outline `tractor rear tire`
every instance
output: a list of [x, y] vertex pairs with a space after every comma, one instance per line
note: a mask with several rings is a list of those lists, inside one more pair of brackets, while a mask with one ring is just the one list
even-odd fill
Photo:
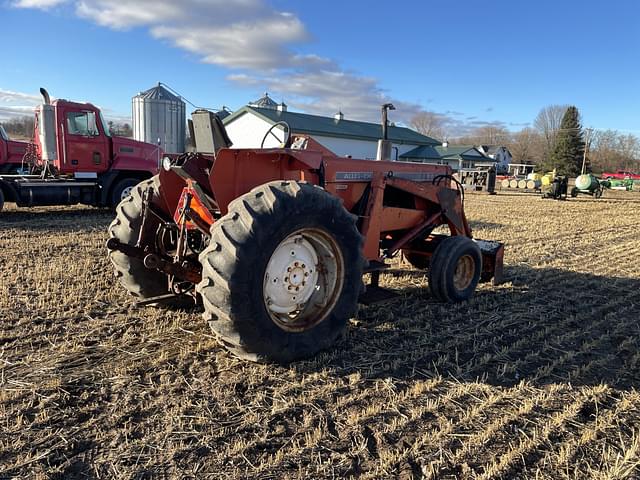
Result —
[[450, 303], [460, 302], [471, 298], [479, 281], [482, 270], [482, 255], [479, 246], [469, 238], [464, 236], [450, 236], [441, 241], [432, 255], [428, 278], [429, 287], [432, 294], [437, 300]]
[[[142, 259], [130, 257], [121, 252], [110, 250], [109, 257], [114, 267], [115, 274], [119, 281], [132, 295], [141, 299], [146, 299], [169, 293], [167, 275], [161, 272], [149, 269], [144, 266]], [[108, 230], [111, 238], [115, 238], [124, 244], [134, 246], [137, 242], [142, 222], [142, 199], [145, 192], [150, 188], [154, 188], [154, 198], [158, 194], [160, 186], [159, 177], [155, 176], [138, 184], [131, 190], [131, 194], [118, 204], [116, 210], [116, 217], [110, 225]], [[155, 216], [150, 216], [149, 221], [158, 221]]]
[[347, 212], [338, 198], [314, 185], [292, 181], [274, 181], [255, 188], [231, 202], [226, 215], [212, 225], [210, 245], [201, 253], [202, 281], [196, 287], [203, 300], [205, 318], [216, 335], [233, 355], [251, 361], [272, 361], [284, 364], [310, 356], [333, 345], [346, 329], [348, 319], [356, 313], [358, 297], [362, 288], [362, 274], [365, 263], [362, 253], [363, 238], [356, 227], [356, 217]]

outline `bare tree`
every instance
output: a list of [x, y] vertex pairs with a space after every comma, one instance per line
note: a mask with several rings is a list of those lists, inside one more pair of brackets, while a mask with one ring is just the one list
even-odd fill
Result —
[[411, 128], [424, 135], [438, 139], [444, 139], [446, 136], [446, 122], [442, 115], [429, 111], [424, 111], [414, 116], [411, 120], [410, 123]]
[[451, 144], [466, 145], [504, 145], [510, 142], [511, 134], [505, 127], [498, 125], [486, 125], [475, 129], [468, 135], [454, 139]]
[[541, 134], [535, 129], [527, 127], [513, 134], [511, 142], [509, 142], [508, 146], [515, 163], [525, 163], [529, 162], [538, 163], [542, 160], [542, 153], [544, 146], [544, 140]]
[[534, 121], [534, 128], [539, 131], [545, 141], [543, 156], [543, 160], [546, 160], [554, 149], [558, 131], [563, 117], [569, 105], [549, 105], [540, 110]]
[[21, 117], [14, 118], [1, 122], [0, 122], [9, 136], [18, 139], [31, 139], [34, 132], [34, 117], [21, 116]]
[[625, 169], [634, 170], [640, 169], [640, 139], [634, 135], [628, 134], [622, 134], [613, 130], [600, 130], [593, 133], [589, 155], [591, 165], [594, 171], [599, 172], [609, 170]]

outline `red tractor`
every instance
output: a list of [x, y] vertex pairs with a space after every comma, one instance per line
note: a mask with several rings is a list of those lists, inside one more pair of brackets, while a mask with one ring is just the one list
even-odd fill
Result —
[[[222, 343], [236, 356], [256, 361], [291, 362], [330, 347], [343, 332], [349, 318], [356, 313], [358, 302], [367, 302], [381, 293], [377, 278], [389, 266], [384, 262], [402, 252], [415, 267], [427, 270], [430, 292], [438, 301], [459, 302], [471, 298], [479, 281], [501, 281], [503, 250], [502, 243], [474, 240], [463, 210], [463, 190], [448, 166], [339, 158], [309, 137], [284, 138], [282, 148], [262, 149], [233, 149], [222, 124], [213, 113], [198, 111], [192, 115], [198, 153], [185, 154], [174, 160], [166, 158], [160, 174], [140, 184], [117, 208], [117, 216], [109, 228], [110, 237], [107, 244], [115, 272], [123, 286], [143, 304], [176, 302], [188, 295], [203, 304], [205, 318]], [[447, 226], [449, 235], [432, 233], [439, 226]], [[363, 274], [371, 274], [371, 285], [363, 285]]]
[[[97, 206], [116, 206], [142, 180], [147, 179], [157, 173], [162, 153], [158, 146], [121, 137], [112, 136], [98, 108], [89, 103], [80, 103], [63, 100], [50, 101], [48, 93], [41, 88], [44, 103], [36, 108], [35, 119], [35, 129], [33, 143], [20, 145], [16, 142], [8, 143], [5, 170], [0, 170], [0, 211], [5, 201], [15, 202], [18, 206], [69, 205], [80, 203]], [[7, 140], [0, 141], [0, 157], [4, 159], [2, 152]], [[16, 174], [24, 168], [29, 170], [28, 174]]]

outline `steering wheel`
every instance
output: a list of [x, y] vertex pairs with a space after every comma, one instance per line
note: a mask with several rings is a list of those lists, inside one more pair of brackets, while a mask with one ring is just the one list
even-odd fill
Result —
[[[291, 129], [288, 123], [284, 121], [279, 121], [270, 127], [263, 137], [260, 149], [264, 148], [265, 141], [266, 141], [269, 135], [273, 136], [280, 144], [282, 149], [288, 147], [291, 139]], [[282, 126], [283, 128], [284, 137], [282, 142], [274, 132], [278, 126]]]

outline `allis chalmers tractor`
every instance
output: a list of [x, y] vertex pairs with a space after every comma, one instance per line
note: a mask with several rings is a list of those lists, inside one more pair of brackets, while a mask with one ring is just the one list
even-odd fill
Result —
[[[203, 303], [204, 316], [219, 339], [235, 355], [249, 360], [287, 362], [306, 357], [331, 346], [345, 329], [348, 319], [356, 313], [358, 301], [366, 302], [382, 293], [378, 283], [379, 273], [389, 266], [384, 262], [401, 252], [416, 268], [427, 269], [430, 292], [438, 301], [459, 302], [471, 297], [479, 281], [501, 281], [503, 244], [474, 240], [463, 210], [463, 191], [448, 166], [339, 158], [309, 137], [286, 138], [281, 148], [259, 149], [233, 149], [221, 122], [213, 113], [196, 111], [192, 116], [198, 153], [184, 154], [172, 160], [166, 157], [160, 174], [139, 184], [117, 207], [117, 216], [110, 226], [107, 247], [117, 276], [126, 289], [144, 304], [178, 301], [188, 295]], [[449, 235], [431, 233], [439, 226], [448, 226]], [[371, 273], [371, 284], [364, 288], [362, 276]]]

